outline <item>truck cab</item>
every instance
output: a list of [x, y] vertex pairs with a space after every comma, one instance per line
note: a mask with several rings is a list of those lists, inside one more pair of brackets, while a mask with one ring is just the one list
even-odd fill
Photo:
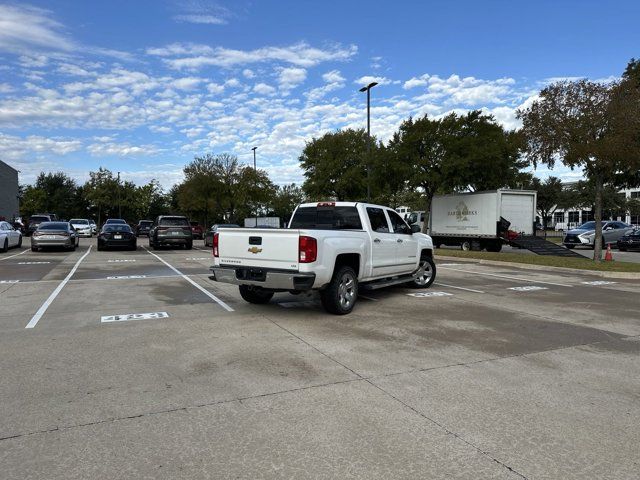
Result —
[[252, 303], [267, 303], [275, 292], [319, 290], [323, 305], [329, 313], [341, 314], [350, 313], [356, 302], [358, 289], [373, 289], [403, 283], [418, 288], [427, 288], [435, 279], [435, 264], [433, 260], [433, 244], [430, 237], [409, 226], [395, 210], [384, 206], [355, 202], [320, 202], [300, 204], [295, 210], [287, 229], [250, 229], [228, 228], [215, 233], [213, 241], [214, 265], [211, 270], [214, 280], [239, 285], [242, 297]]

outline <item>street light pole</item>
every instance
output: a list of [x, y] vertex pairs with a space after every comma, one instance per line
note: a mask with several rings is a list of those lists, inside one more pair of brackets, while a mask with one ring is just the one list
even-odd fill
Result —
[[373, 82], [368, 85], [358, 90], [361, 92], [367, 92], [367, 201], [370, 202], [371, 200], [370, 177], [371, 163], [371, 146], [370, 123], [370, 89], [379, 84], [377, 82]]
[[[256, 175], [256, 188], [257, 186], [257, 177], [256, 158], [256, 151], [258, 147], [256, 146], [255, 145], [252, 149], [253, 153], [254, 167], [254, 172]], [[257, 209], [256, 207], [255, 218], [255, 226], [257, 229], [258, 221], [258, 214]]]
[[117, 172], [118, 195], [118, 209], [119, 215], [118, 213], [118, 218], [122, 218], [121, 211], [121, 197], [120, 178], [120, 172]]

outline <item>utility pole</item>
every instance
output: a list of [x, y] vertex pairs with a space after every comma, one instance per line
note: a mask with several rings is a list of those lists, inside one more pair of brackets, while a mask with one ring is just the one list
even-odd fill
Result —
[[[253, 153], [254, 169], [254, 173], [256, 174], [256, 185], [255, 185], [257, 188], [257, 177], [256, 158], [256, 151], [258, 147], [255, 145], [252, 149]], [[255, 220], [255, 226], [257, 229], [258, 223], [258, 214], [257, 207], [256, 205]]]
[[118, 218], [122, 218], [121, 213], [121, 196], [120, 177], [120, 172], [117, 172], [117, 181], [118, 189], [117, 187], [118, 201]]
[[370, 174], [371, 166], [371, 146], [370, 123], [370, 89], [379, 84], [377, 82], [373, 82], [368, 85], [358, 90], [361, 92], [367, 92], [367, 202], [371, 202]]

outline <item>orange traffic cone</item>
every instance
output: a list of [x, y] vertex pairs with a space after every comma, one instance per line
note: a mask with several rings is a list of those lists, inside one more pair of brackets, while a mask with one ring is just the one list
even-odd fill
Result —
[[607, 248], [604, 261], [613, 261], [612, 253], [611, 251], [611, 247], [610, 242], [607, 246]]

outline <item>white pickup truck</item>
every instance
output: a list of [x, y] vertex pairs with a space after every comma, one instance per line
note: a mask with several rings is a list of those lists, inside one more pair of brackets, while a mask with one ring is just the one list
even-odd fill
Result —
[[359, 290], [370, 290], [403, 283], [414, 288], [428, 288], [435, 279], [436, 269], [433, 259], [433, 244], [431, 238], [411, 227], [391, 208], [371, 204], [351, 202], [302, 203], [296, 208], [287, 229], [256, 229], [230, 228], [220, 229], [213, 237], [214, 266], [210, 268], [216, 281], [239, 285], [241, 297], [250, 303], [261, 304], [269, 302], [275, 292], [298, 293], [311, 290], [319, 290], [322, 303], [327, 311], [334, 314], [347, 314], [354, 308]]

